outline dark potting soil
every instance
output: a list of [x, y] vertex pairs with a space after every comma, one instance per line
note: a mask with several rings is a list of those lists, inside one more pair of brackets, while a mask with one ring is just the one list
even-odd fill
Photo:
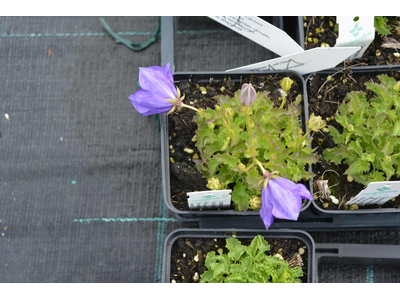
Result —
[[[193, 277], [197, 271], [201, 279], [201, 276], [206, 270], [205, 263], [206, 254], [214, 250], [218, 256], [217, 250], [222, 249], [224, 254], [229, 253], [225, 246], [226, 242], [225, 238], [220, 238], [216, 239], [210, 238], [179, 238], [173, 244], [171, 252], [171, 264], [170, 277], [171, 281], [174, 280], [178, 283], [194, 283]], [[308, 250], [304, 243], [296, 239], [266, 239], [271, 249], [265, 253], [272, 256], [279, 252], [286, 261], [290, 261], [296, 253], [299, 253], [299, 248], [303, 248], [305, 250], [301, 257], [304, 265], [302, 267], [303, 271], [303, 275], [301, 279], [303, 283], [307, 283]], [[239, 239], [243, 245], [247, 246], [251, 244], [252, 239]], [[197, 255], [199, 259], [197, 263], [193, 258]]]
[[[322, 43], [327, 43], [330, 47], [334, 47], [338, 34], [335, 30], [336, 21], [336, 17], [328, 16], [322, 17], [318, 16], [312, 17], [305, 17], [304, 23], [307, 25], [304, 27], [305, 45], [305, 49], [310, 49], [320, 47]], [[400, 64], [400, 57], [393, 56], [395, 52], [399, 53], [400, 49], [387, 48], [381, 47], [384, 39], [375, 31], [375, 37], [373, 42], [372, 42], [364, 53], [363, 56], [350, 63], [346, 63], [346, 66], [351, 65], [367, 65], [371, 66], [376, 65], [389, 65]], [[391, 37], [392, 37], [399, 41], [400, 35], [400, 30], [397, 30]], [[393, 17], [386, 17], [389, 21], [388, 23], [400, 20], [400, 17]], [[324, 32], [317, 33], [316, 31], [321, 28], [325, 29]], [[315, 38], [319, 41], [308, 41], [309, 37], [313, 40]]]
[[[202, 173], [197, 170], [195, 162], [192, 160], [200, 159], [200, 154], [195, 144], [192, 140], [198, 125], [192, 120], [196, 112], [189, 109], [183, 109], [179, 112], [175, 112], [169, 116], [168, 121], [170, 152], [170, 172], [171, 202], [178, 210], [189, 211], [186, 192], [202, 191], [207, 190], [207, 179], [203, 177]], [[228, 75], [222, 80], [213, 80], [211, 77], [208, 81], [201, 80], [199, 76], [194, 75], [187, 81], [174, 82], [185, 96], [184, 103], [199, 108], [214, 108], [218, 101], [215, 97], [219, 95], [226, 95], [233, 97], [235, 92], [241, 88], [242, 84], [247, 83], [252, 83], [257, 92], [269, 91], [269, 97], [278, 108], [281, 105], [280, 80], [285, 77], [284, 73], [265, 76], [248, 76], [240, 78], [240, 82], [236, 82], [230, 79]], [[293, 102], [301, 90], [298, 84], [294, 83], [287, 96], [287, 100], [286, 105]], [[230, 210], [235, 209], [232, 203]], [[190, 153], [184, 151], [185, 148], [189, 150]]]
[[[375, 94], [365, 88], [365, 82], [380, 82], [376, 75], [368, 74], [352, 74], [350, 68], [333, 76], [334, 81], [326, 81], [328, 75], [315, 74], [311, 76], [307, 84], [309, 112], [320, 116], [324, 119], [334, 116], [339, 106], [343, 101], [347, 93], [354, 91], [365, 91], [368, 99]], [[313, 171], [316, 175], [314, 181], [314, 194], [318, 191], [315, 181], [319, 179], [325, 171], [324, 178], [329, 180], [329, 186], [337, 184], [339, 185], [330, 188], [333, 194], [340, 200], [349, 201], [351, 197], [355, 196], [364, 189], [364, 185], [354, 182], [347, 182], [347, 176], [343, 174], [347, 170], [348, 166], [344, 164], [338, 165], [330, 164], [321, 158], [321, 161], [313, 166]], [[319, 132], [313, 134], [312, 148], [317, 148], [318, 154], [322, 156], [323, 149], [333, 148], [336, 146], [330, 133], [325, 133]], [[395, 200], [391, 200], [382, 205], [372, 205], [360, 206], [359, 209], [400, 208], [400, 195]], [[328, 210], [349, 210], [348, 206], [344, 204], [337, 205], [329, 201], [327, 207], [323, 207], [323, 202], [314, 195], [316, 199], [315, 203], [322, 208]], [[343, 132], [342, 126], [334, 120], [326, 123], [336, 128], [339, 132]], [[400, 72], [391, 71], [385, 74], [394, 78], [400, 81]], [[334, 170], [341, 176], [339, 177], [333, 172], [327, 170]], [[390, 180], [399, 180], [397, 177]]]

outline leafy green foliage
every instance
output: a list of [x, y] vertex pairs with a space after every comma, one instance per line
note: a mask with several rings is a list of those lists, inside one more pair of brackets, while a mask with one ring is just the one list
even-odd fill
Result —
[[219, 96], [220, 105], [204, 111], [211, 119], [207, 119], [198, 113], [194, 119], [199, 127], [196, 132], [197, 138], [196, 145], [201, 155], [201, 161], [197, 163], [197, 168], [207, 178], [217, 178], [221, 184], [221, 189], [226, 189], [229, 185], [234, 184], [232, 195], [232, 200], [237, 210], [244, 211], [250, 208], [250, 199], [261, 195], [262, 183], [263, 176], [257, 165], [253, 161], [253, 154], [263, 165], [267, 169], [271, 171], [279, 171], [278, 175], [283, 176], [295, 182], [302, 180], [307, 180], [313, 177], [313, 173], [306, 171], [305, 166], [317, 162], [316, 154], [310, 148], [311, 140], [303, 132], [299, 122], [300, 109], [298, 105], [294, 103], [290, 104], [288, 109], [275, 108], [266, 92], [257, 93], [257, 98], [251, 106], [244, 106], [240, 101], [240, 91], [237, 91], [233, 98], [226, 96]]
[[385, 17], [379, 16], [375, 16], [374, 19], [374, 26], [376, 31], [383, 36], [385, 36], [391, 34], [391, 27], [386, 23], [388, 23], [388, 19]]
[[373, 92], [376, 96], [368, 100], [365, 92], [352, 92], [347, 95], [344, 101], [339, 108], [335, 118], [337, 122], [343, 126], [343, 133], [339, 133], [334, 127], [329, 126], [330, 131], [337, 146], [332, 149], [326, 149], [323, 154], [324, 158], [336, 164], [344, 163], [349, 166], [345, 173], [349, 175], [358, 182], [363, 184], [367, 184], [374, 181], [381, 181], [390, 180], [392, 176], [400, 177], [400, 93], [393, 88], [396, 84], [396, 80], [385, 75], [379, 75], [378, 77], [381, 83], [366, 83], [367, 89]]
[[209, 269], [201, 275], [201, 283], [302, 283], [300, 278], [303, 274], [301, 267], [296, 267], [290, 268], [288, 262], [277, 257], [268, 255], [265, 252], [271, 248], [262, 236], [258, 234], [249, 246], [243, 246], [240, 241], [234, 238], [227, 238], [226, 248], [229, 250], [228, 254], [224, 254], [216, 255], [215, 251], [209, 252], [205, 261], [205, 266]]

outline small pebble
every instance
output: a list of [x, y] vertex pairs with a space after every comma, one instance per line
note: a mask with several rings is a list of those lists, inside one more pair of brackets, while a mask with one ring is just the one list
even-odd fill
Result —
[[177, 283], [175, 279], [172, 279], [171, 283]]
[[9, 121], [10, 119], [9, 115], [6, 113], [5, 116], [6, 120]]
[[299, 248], [298, 251], [299, 254], [302, 255], [306, 252], [305, 251], [303, 248]]
[[190, 154], [194, 153], [194, 150], [189, 148], [184, 148], [184, 150], [183, 151]]
[[186, 254], [184, 252], [183, 255], [184, 259], [186, 256]]

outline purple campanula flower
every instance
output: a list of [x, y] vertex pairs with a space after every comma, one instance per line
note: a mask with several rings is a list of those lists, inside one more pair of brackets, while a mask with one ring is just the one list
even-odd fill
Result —
[[168, 62], [163, 68], [156, 66], [145, 68], [139, 68], [139, 83], [142, 88], [129, 97], [130, 100], [138, 112], [145, 116], [163, 113], [173, 110], [175, 104], [167, 101], [167, 100], [174, 101], [180, 97], [180, 93], [175, 86], [173, 76]]
[[262, 190], [260, 215], [267, 229], [268, 229], [273, 222], [275, 217], [280, 219], [297, 220], [301, 209], [303, 199], [313, 200], [313, 197], [303, 184], [297, 184], [283, 177], [279, 177], [277, 178], [269, 178], [266, 187], [265, 184]]
[[249, 106], [255, 101], [256, 97], [256, 91], [252, 85], [253, 84], [248, 84], [246, 83], [242, 85], [241, 90], [240, 99], [241, 103], [247, 106]]

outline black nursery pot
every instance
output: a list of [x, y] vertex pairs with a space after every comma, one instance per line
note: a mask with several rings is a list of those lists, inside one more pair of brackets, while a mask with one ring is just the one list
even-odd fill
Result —
[[[355, 210], [328, 210], [321, 207], [315, 202], [320, 200], [315, 200], [310, 206], [311, 209], [318, 214], [323, 215], [323, 214], [332, 216], [337, 215], [347, 215], [378, 214], [394, 214], [398, 215], [400, 213], [400, 209], [394, 208], [363, 208], [363, 206], [359, 206], [359, 208]], [[352, 75], [356, 78], [363, 75], [375, 77], [381, 74], [385, 74], [389, 75], [394, 73], [392, 72], [400, 72], [400, 66], [395, 67], [381, 66], [375, 66], [362, 69], [358, 68], [352, 68]], [[309, 120], [310, 111], [309, 110], [309, 105], [310, 95], [309, 86], [310, 78], [314, 75], [320, 75], [325, 76], [332, 75], [339, 71], [344, 70], [341, 68], [337, 68], [329, 70], [323, 71], [313, 74], [308, 75], [306, 79], [304, 88], [306, 101], [304, 101], [305, 105], [305, 113], [304, 113], [306, 120]], [[313, 195], [315, 193], [313, 184], [314, 180], [310, 186], [310, 190]], [[370, 219], [373, 221], [373, 218]]]
[[[298, 43], [301, 47], [305, 49], [305, 39], [306, 31], [305, 33], [304, 21], [305, 23], [303, 16], [298, 16], [297, 20], [297, 24], [293, 24], [295, 25], [297, 30], [296, 31], [295, 38]], [[398, 68], [399, 68], [400, 64], [398, 64], [386, 65], [388, 64], [382, 65], [371, 64], [367, 66], [357, 66], [353, 67], [353, 70], [362, 70], [367, 71], [374, 67]]]
[[[259, 216], [259, 211], [236, 211], [232, 209], [198, 210], [182, 210], [175, 207], [172, 202], [171, 195], [171, 181], [170, 158], [170, 133], [168, 123], [168, 116], [164, 114], [160, 115], [161, 131], [161, 143], [162, 173], [163, 195], [165, 204], [170, 210], [176, 214], [177, 218], [181, 221], [197, 221], [199, 217], [228, 216]], [[284, 77], [289, 76], [296, 81], [299, 86], [301, 94], [306, 98], [304, 95], [304, 89], [305, 83], [304, 78], [295, 72], [284, 72], [275, 71], [277, 72], [255, 73], [224, 73], [216, 72], [202, 73], [198, 72], [182, 73], [175, 73], [174, 76], [175, 83], [180, 82], [189, 82], [194, 76], [199, 83], [209, 83], [211, 78], [214, 81], [222, 80], [225, 78], [229, 78], [237, 84], [240, 84], [241, 80], [251, 75], [258, 76], [280, 75]], [[306, 210], [310, 205], [310, 201], [304, 200], [301, 211]], [[300, 121], [304, 130], [305, 128], [304, 115], [302, 115]], [[304, 105], [305, 99], [301, 104], [302, 111], [304, 112], [305, 104]], [[186, 97], [185, 102], [189, 102]]]
[[253, 239], [256, 235], [261, 235], [269, 242], [279, 240], [289, 240], [299, 245], [304, 245], [305, 251], [302, 258], [307, 257], [307, 262], [304, 263], [303, 272], [305, 275], [303, 282], [310, 283], [315, 283], [315, 244], [313, 238], [306, 232], [299, 230], [246, 230], [240, 229], [236, 230], [228, 229], [178, 229], [168, 235], [165, 240], [163, 255], [162, 282], [165, 283], [170, 283], [173, 278], [177, 279], [171, 272], [171, 267], [172, 249], [175, 243], [179, 239], [207, 239], [220, 240], [225, 244], [225, 239], [233, 236], [238, 239]]

